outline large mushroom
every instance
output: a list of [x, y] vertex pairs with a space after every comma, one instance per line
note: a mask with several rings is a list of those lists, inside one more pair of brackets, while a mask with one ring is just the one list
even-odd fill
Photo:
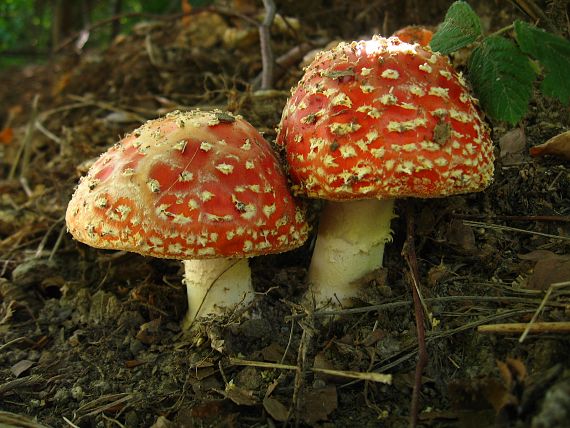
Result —
[[471, 95], [461, 75], [454, 70], [447, 58], [418, 44], [408, 44], [396, 38], [375, 37], [371, 40], [340, 44], [331, 50], [321, 52], [306, 69], [303, 78], [293, 90], [282, 115], [277, 141], [285, 150], [295, 194], [328, 200], [321, 215], [317, 239], [308, 275], [311, 293], [320, 305], [330, 302], [348, 304], [359, 292], [356, 280], [382, 266], [384, 245], [391, 238], [390, 221], [393, 217], [394, 198], [409, 197], [430, 198], [479, 191], [490, 184], [493, 174], [493, 147], [488, 128], [482, 119], [475, 99]]
[[184, 260], [188, 302], [188, 311], [183, 326], [188, 327], [196, 317], [217, 313], [251, 302], [254, 295], [247, 257], [287, 251], [299, 246], [306, 240], [308, 227], [303, 213], [290, 194], [286, 180], [268, 142], [242, 117], [219, 111], [209, 112], [196, 110], [189, 112], [178, 111], [148, 122], [124, 138], [100, 157], [81, 180], [67, 208], [66, 220], [69, 231], [77, 240], [97, 248], [126, 250], [149, 256]]

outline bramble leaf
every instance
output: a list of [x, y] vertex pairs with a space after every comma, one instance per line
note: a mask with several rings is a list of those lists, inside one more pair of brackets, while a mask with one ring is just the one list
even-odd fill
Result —
[[570, 79], [568, 79], [568, 70], [570, 70], [570, 42], [556, 35], [552, 34], [521, 21], [515, 21], [515, 28], [516, 39], [522, 51], [527, 54], [538, 60], [544, 68], [544, 78], [541, 84], [541, 90], [545, 95], [556, 98], [567, 105], [570, 103]]
[[468, 45], [473, 42], [482, 35], [482, 31], [479, 17], [467, 3], [463, 1], [456, 1], [451, 5], [446, 14], [444, 21], [438, 30], [434, 35], [430, 43], [431, 50], [444, 54], [448, 54]]
[[529, 58], [521, 52], [514, 43], [502, 37], [491, 36], [484, 39], [482, 43], [473, 51], [468, 66], [470, 80], [483, 109], [492, 118], [506, 121], [513, 124], [517, 123], [526, 113], [532, 93], [532, 86], [536, 73]]

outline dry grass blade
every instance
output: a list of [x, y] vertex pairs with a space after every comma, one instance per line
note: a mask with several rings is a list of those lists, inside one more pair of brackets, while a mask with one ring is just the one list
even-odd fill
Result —
[[[465, 296], [445, 296], [429, 298], [424, 298], [425, 302], [430, 304], [437, 303], [460, 302], [472, 301], [477, 302], [511, 303], [517, 303], [533, 305], [538, 303], [540, 299], [515, 296], [489, 296], [467, 295]], [[414, 303], [410, 300], [402, 300], [376, 305], [367, 306], [345, 309], [316, 311], [312, 313], [316, 317], [329, 317], [365, 313], [375, 311], [384, 311], [397, 308], [409, 306]], [[546, 306], [565, 308], [566, 304], [554, 302], [547, 302]], [[286, 320], [304, 318], [307, 314], [296, 314], [286, 317]]]
[[[366, 372], [350, 371], [316, 368], [309, 369], [314, 372], [335, 376], [353, 379], [376, 382], [380, 383], [391, 384], [393, 375], [374, 372]], [[245, 360], [237, 358], [230, 358], [230, 363], [235, 365], [256, 367], [272, 369], [287, 370], [297, 370], [298, 366], [285, 364], [257, 361]]]
[[4, 411], [0, 411], [0, 427], [6, 427], [35, 428], [49, 428], [45, 425], [41, 424], [26, 416]]
[[35, 129], [36, 118], [38, 113], [37, 111], [39, 99], [39, 95], [36, 94], [33, 100], [30, 116], [24, 137], [21, 142], [18, 152], [8, 175], [8, 180], [11, 180], [15, 178], [18, 167], [20, 167], [20, 178], [24, 177], [30, 160], [31, 150], [31, 146]]
[[0, 396], [7, 394], [18, 388], [27, 387], [45, 383], [45, 379], [39, 375], [31, 375], [26, 377], [18, 378], [0, 385]]
[[94, 400], [83, 405], [77, 409], [76, 414], [78, 415], [78, 419], [104, 412], [123, 405], [134, 398], [133, 394], [125, 393], [118, 393], [114, 394], [109, 394], [101, 396]]
[[534, 328], [533, 326], [536, 321], [546, 305], [552, 294], [555, 289], [559, 289], [569, 286], [570, 282], [564, 282], [560, 283], [551, 284], [548, 289], [544, 297], [536, 311], [527, 326], [522, 333], [518, 343], [522, 343], [528, 334]]
[[502, 231], [521, 233], [530, 234], [544, 237], [552, 239], [570, 241], [570, 237], [555, 235], [539, 232], [523, 229], [506, 226], [495, 224], [489, 224], [482, 222], [470, 221], [464, 220], [463, 224], [467, 226], [483, 228]]
[[75, 95], [69, 95], [69, 98], [75, 101], [78, 101], [87, 105], [91, 105], [107, 110], [119, 113], [122, 113], [136, 121], [143, 123], [148, 119], [135, 113], [118, 107], [110, 103], [96, 100], [92, 100], [86, 97], [79, 96]]

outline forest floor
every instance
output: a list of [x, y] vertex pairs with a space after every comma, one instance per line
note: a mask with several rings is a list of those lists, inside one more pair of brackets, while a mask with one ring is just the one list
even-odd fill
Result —
[[[179, 327], [187, 305], [180, 261], [147, 258], [131, 253], [95, 250], [73, 240], [65, 228], [64, 213], [76, 183], [94, 158], [142, 122], [176, 109], [219, 108], [243, 115], [272, 142], [289, 90], [302, 76], [302, 55], [336, 40], [366, 38], [375, 33], [387, 35], [407, 24], [435, 25], [443, 19], [449, 1], [317, 1], [284, 3], [272, 31], [272, 43], [279, 62], [274, 91], [255, 91], [261, 66], [257, 28], [243, 16], [264, 16], [244, 2], [235, 2], [241, 9], [198, 12], [184, 20], [172, 17], [141, 22], [104, 49], [73, 51], [73, 44], [48, 63], [2, 71], [0, 93], [0, 216], [0, 426], [35, 427], [251, 427], [312, 426], [321, 427], [408, 426], [418, 347], [407, 265], [401, 254], [406, 235], [405, 204], [414, 206], [415, 239], [421, 287], [432, 322], [426, 336], [429, 361], [421, 381], [419, 425], [427, 427], [570, 427], [570, 335], [547, 330], [519, 339], [522, 334], [499, 332], [496, 323], [528, 323], [536, 313], [540, 322], [570, 322], [570, 164], [559, 157], [532, 158], [529, 149], [570, 128], [569, 109], [536, 95], [524, 120], [514, 127], [492, 122], [497, 161], [495, 181], [485, 192], [434, 200], [398, 201], [393, 242], [387, 245], [383, 271], [369, 281], [371, 296], [354, 311], [339, 311], [333, 318], [300, 306], [312, 241], [294, 252], [251, 259], [257, 298], [247, 315], [209, 320], [188, 334]], [[523, 16], [509, 2], [480, 1], [472, 3], [489, 33]], [[391, 384], [318, 373], [313, 368], [391, 374]], [[561, 15], [552, 1], [547, 12], [556, 23]], [[318, 219], [318, 205], [311, 205], [311, 219]]]

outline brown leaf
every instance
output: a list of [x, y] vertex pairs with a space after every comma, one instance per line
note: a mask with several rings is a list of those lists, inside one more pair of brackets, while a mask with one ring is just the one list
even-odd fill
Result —
[[570, 161], [570, 131], [566, 131], [553, 137], [544, 143], [540, 145], [536, 146], [530, 148], [530, 152], [531, 156], [536, 157], [547, 155], [551, 155], [565, 159]]
[[483, 396], [487, 401], [494, 409], [498, 413], [507, 406], [516, 404], [517, 400], [515, 396], [511, 394], [509, 390], [501, 383], [495, 379], [487, 378], [482, 386], [481, 391]]
[[28, 360], [24, 359], [14, 364], [10, 369], [11, 373], [16, 377], [18, 377], [23, 373], [32, 367], [35, 363], [35, 362]]
[[257, 399], [254, 395], [253, 391], [238, 387], [234, 383], [230, 382], [231, 383], [226, 384], [225, 391], [223, 391], [223, 395], [235, 403], [239, 405], [252, 406], [258, 403]]
[[499, 156], [504, 165], [513, 165], [521, 163], [524, 158], [523, 154], [526, 147], [526, 137], [522, 128], [515, 128], [502, 136], [499, 141], [500, 152]]
[[302, 411], [302, 417], [305, 422], [311, 425], [318, 421], [327, 420], [330, 414], [337, 409], [338, 404], [336, 386], [329, 385], [322, 388], [309, 390], [304, 394], [304, 405]]
[[560, 255], [544, 250], [538, 250], [524, 255], [519, 255], [519, 258], [536, 262], [532, 273], [528, 279], [527, 287], [530, 289], [541, 290], [547, 290], [551, 284], [563, 282], [570, 280], [570, 255]]
[[271, 417], [277, 421], [282, 422], [287, 421], [288, 417], [288, 410], [286, 406], [276, 399], [270, 397], [266, 397], [263, 401], [264, 408]]
[[160, 326], [161, 322], [160, 317], [149, 322], [145, 323], [140, 326], [139, 331], [136, 335], [136, 339], [140, 340], [144, 344], [148, 345], [156, 343], [160, 338]]
[[226, 400], [209, 400], [196, 404], [188, 413], [187, 409], [182, 409], [179, 413], [177, 419], [182, 419], [182, 420], [194, 418], [199, 419], [208, 419], [215, 418], [223, 414], [227, 409]]
[[460, 220], [452, 220], [450, 223], [446, 232], [446, 241], [455, 248], [455, 249], [463, 254], [472, 254], [476, 253], [477, 249], [475, 236], [472, 228], [466, 225]]

